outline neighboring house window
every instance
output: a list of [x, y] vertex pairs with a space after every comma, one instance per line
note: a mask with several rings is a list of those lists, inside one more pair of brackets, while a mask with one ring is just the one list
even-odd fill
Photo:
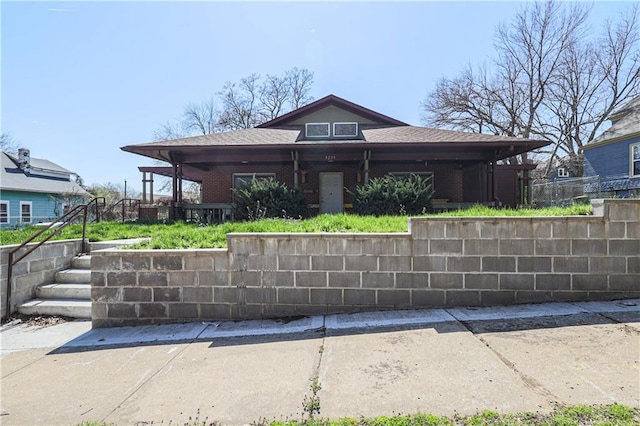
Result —
[[9, 202], [7, 201], [0, 201], [0, 223], [9, 223]]
[[358, 123], [352, 122], [337, 122], [333, 124], [333, 135], [336, 137], [354, 137], [358, 135]]
[[238, 189], [245, 185], [248, 185], [254, 179], [262, 179], [275, 178], [275, 173], [238, 173], [233, 175], [233, 188]]
[[330, 137], [330, 123], [306, 123], [305, 127], [306, 137]]
[[32, 204], [31, 202], [27, 202], [21, 201], [20, 204], [20, 212], [21, 222], [24, 223], [31, 223], [32, 221]]
[[632, 177], [640, 177], [640, 143], [630, 145], [630, 173]]

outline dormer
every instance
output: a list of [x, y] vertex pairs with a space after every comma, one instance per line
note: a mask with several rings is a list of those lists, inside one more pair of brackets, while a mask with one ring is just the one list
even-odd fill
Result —
[[308, 122], [304, 124], [304, 134], [301, 139], [309, 140], [346, 139], [361, 139], [362, 135], [359, 131], [359, 123], [356, 121], [343, 122], [345, 121], [337, 121], [333, 122]]

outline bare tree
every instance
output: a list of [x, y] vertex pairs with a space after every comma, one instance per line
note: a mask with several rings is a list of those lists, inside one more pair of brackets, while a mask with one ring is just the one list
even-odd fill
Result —
[[294, 109], [301, 107], [313, 99], [309, 94], [313, 80], [313, 73], [306, 69], [292, 68], [280, 76], [267, 74], [264, 78], [255, 73], [242, 78], [237, 82], [226, 82], [220, 91], [213, 97], [199, 103], [191, 103], [185, 106], [182, 117], [176, 121], [168, 121], [162, 124], [153, 134], [154, 140], [168, 140], [197, 135], [204, 135], [219, 132], [250, 128], [275, 118]]
[[305, 68], [301, 69], [294, 67], [293, 69], [286, 71], [285, 76], [289, 89], [289, 101], [290, 109], [293, 110], [301, 107], [313, 101], [313, 97], [309, 95], [313, 81], [314, 74]]
[[[121, 184], [109, 182], [102, 184], [93, 184], [85, 189], [95, 197], [105, 197], [107, 207], [111, 205], [124, 198], [124, 188]], [[132, 196], [129, 193], [128, 196]]]
[[183, 132], [183, 124], [169, 121], [167, 121], [159, 126], [161, 127], [153, 131], [153, 139], [157, 141], [169, 140], [181, 138], [185, 136]]
[[0, 147], [2, 152], [12, 153], [16, 153], [18, 149], [18, 143], [14, 139], [9, 133], [0, 133]]
[[590, 37], [586, 23], [591, 10], [580, 4], [570, 5], [553, 1], [533, 3], [517, 14], [512, 23], [497, 28], [496, 54], [491, 75], [481, 68], [477, 73], [469, 66], [456, 78], [442, 80], [423, 102], [423, 121], [428, 124], [463, 130], [492, 133], [527, 138], [545, 139], [552, 142], [552, 148], [546, 152], [549, 158], [548, 170], [557, 156], [567, 158], [575, 174], [581, 174], [580, 148], [595, 136], [610, 113], [635, 95], [640, 87], [639, 68], [638, 5], [632, 5], [615, 24], [608, 23], [600, 38]]
[[237, 83], [227, 82], [223, 88], [218, 94], [223, 105], [223, 109], [219, 119], [222, 130], [234, 130], [254, 127], [263, 122], [271, 120], [281, 115], [304, 105], [313, 99], [309, 94], [313, 80], [313, 73], [305, 69], [294, 68], [285, 72], [283, 76], [268, 75], [262, 80], [258, 74], [252, 74], [242, 79]]
[[286, 102], [291, 97], [291, 90], [287, 77], [280, 77], [272, 75], [267, 75], [260, 88], [259, 97], [261, 105], [260, 121], [268, 121], [280, 116], [285, 109]]
[[256, 74], [252, 74], [241, 79], [239, 83], [235, 83], [227, 82], [218, 94], [221, 99], [223, 106], [223, 110], [220, 117], [220, 124], [223, 130], [235, 130], [256, 127], [261, 121], [261, 112], [259, 106], [259, 82], [260, 76]]
[[188, 133], [195, 133], [204, 135], [218, 132], [220, 128], [219, 119], [219, 112], [216, 107], [215, 100], [211, 98], [198, 104], [191, 103], [186, 106], [184, 110], [182, 124], [183, 129]]
[[[636, 3], [625, 11], [615, 24], [608, 22], [602, 35], [595, 40], [580, 44], [576, 44], [566, 50], [559, 67], [558, 83], [552, 86], [544, 105], [550, 113], [547, 125], [552, 138], [556, 142], [553, 147], [551, 158], [567, 158], [563, 165], [575, 174], [581, 174], [582, 160], [579, 154], [581, 148], [596, 136], [602, 126], [612, 112], [633, 97], [640, 88], [640, 55], [638, 30], [639, 8]], [[553, 162], [549, 161], [545, 170], [546, 175], [551, 170]]]

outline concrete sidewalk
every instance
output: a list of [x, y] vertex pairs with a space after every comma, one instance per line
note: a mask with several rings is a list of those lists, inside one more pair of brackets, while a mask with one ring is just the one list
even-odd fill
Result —
[[[473, 309], [443, 309], [368, 313], [305, 318], [286, 323], [274, 321], [220, 322], [90, 330], [90, 322], [72, 322], [45, 328], [8, 324], [1, 327], [1, 421], [3, 425], [70, 425], [89, 420], [101, 420], [121, 425], [173, 422], [180, 424], [198, 415], [227, 424], [244, 424], [264, 419], [300, 418], [305, 415], [303, 402], [314, 396], [320, 400], [320, 416], [328, 418], [371, 416], [425, 412], [442, 415], [469, 414], [486, 409], [504, 412], [551, 410], [555, 404], [610, 404], [616, 402], [638, 407], [640, 403], [640, 299], [614, 302], [566, 303]], [[315, 377], [322, 388], [313, 393], [311, 383]]]

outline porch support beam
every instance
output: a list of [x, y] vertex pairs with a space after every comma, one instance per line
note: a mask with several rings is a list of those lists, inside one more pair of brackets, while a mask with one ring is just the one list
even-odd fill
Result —
[[183, 178], [182, 167], [183, 169], [182, 163], [180, 163], [176, 166], [178, 166], [178, 203], [182, 204], [183, 200]]
[[150, 204], [153, 204], [154, 202], [154, 195], [153, 182], [154, 184], [153, 172], [150, 172], [149, 187], [150, 185]]
[[178, 174], [177, 167], [178, 167], [177, 163], [172, 163], [172, 200], [175, 204], [178, 200], [178, 183], [177, 178]]
[[[153, 204], [154, 201], [153, 196], [153, 172], [148, 172], [149, 174], [147, 178], [147, 171], [142, 171], [142, 192], [143, 190], [142, 200], [144, 204]], [[147, 185], [149, 185], [149, 193], [147, 193]]]
[[170, 220], [176, 220], [176, 208], [178, 187], [177, 186], [177, 163], [172, 161], [172, 199], [170, 209]]
[[298, 153], [297, 151], [293, 151], [292, 150], [291, 155], [293, 161], [294, 173], [293, 179], [294, 177], [294, 189], [299, 189], [299, 166]]
[[142, 200], [143, 204], [147, 204], [147, 191], [146, 193], [147, 185], [147, 177], [146, 172], [143, 171], [142, 174]]
[[371, 150], [365, 150], [364, 153], [364, 174], [363, 181], [364, 185], [368, 184], [369, 176], [369, 162], [371, 158]]

